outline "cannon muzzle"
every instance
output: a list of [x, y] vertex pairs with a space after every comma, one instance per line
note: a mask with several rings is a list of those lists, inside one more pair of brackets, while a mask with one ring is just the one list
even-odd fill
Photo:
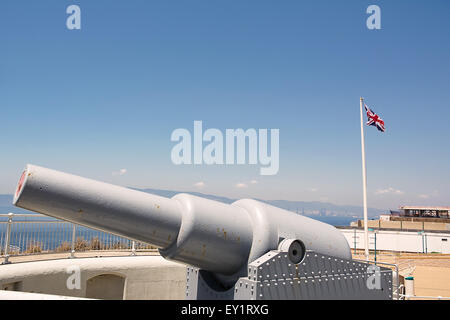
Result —
[[288, 243], [293, 249], [293, 255], [301, 255], [301, 251], [305, 249], [346, 259], [351, 259], [351, 252], [348, 244], [341, 232], [332, 226], [258, 201], [246, 199], [227, 204], [187, 194], [178, 194], [170, 199], [73, 175], [33, 165], [27, 165], [20, 179], [14, 198], [14, 205], [50, 216], [157, 246], [163, 257], [198, 267], [211, 272], [226, 276], [233, 275], [252, 261], [292, 239], [299, 240], [294, 244]]

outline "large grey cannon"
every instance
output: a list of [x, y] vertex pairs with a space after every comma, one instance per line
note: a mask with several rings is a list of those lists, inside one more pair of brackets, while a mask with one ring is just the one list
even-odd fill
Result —
[[[246, 199], [227, 204], [186, 194], [179, 194], [170, 199], [69, 174], [28, 164], [20, 179], [14, 198], [16, 206], [75, 223], [157, 246], [164, 258], [188, 264], [187, 273], [187, 298], [228, 298], [263, 299], [280, 297], [291, 298], [305, 298], [301, 284], [303, 278], [322, 276], [331, 282], [331, 276], [344, 271], [366, 268], [361, 263], [352, 261], [348, 242], [339, 230], [329, 225], [258, 201]], [[343, 297], [361, 297], [358, 292], [337, 291], [323, 295], [309, 296], [313, 298], [332, 297], [339, 293]], [[293, 291], [270, 288], [270, 284], [281, 281], [280, 287], [292, 286]]]

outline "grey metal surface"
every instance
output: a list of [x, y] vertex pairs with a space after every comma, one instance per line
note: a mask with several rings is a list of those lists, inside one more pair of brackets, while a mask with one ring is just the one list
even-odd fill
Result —
[[178, 202], [165, 198], [73, 175], [28, 164], [24, 172], [24, 179], [17, 189], [14, 199], [14, 204], [19, 207], [30, 210], [89, 227], [143, 241], [159, 247], [165, 247], [170, 244], [177, 234], [181, 224], [181, 210]]
[[179, 194], [170, 199], [104, 183], [28, 164], [23, 174], [15, 195], [14, 204], [20, 207], [79, 224], [155, 245], [165, 258], [186, 263], [213, 272], [226, 284], [245, 274], [246, 265], [271, 250], [277, 249], [279, 243], [285, 239], [297, 239], [302, 241], [307, 249], [344, 258], [351, 258], [351, 252], [345, 237], [335, 228], [327, 224], [274, 207], [258, 201], [248, 199], [240, 200], [230, 205], [186, 194]]
[[234, 300], [234, 287], [227, 289], [221, 288], [221, 284], [216, 281], [213, 274], [204, 270], [194, 267], [188, 266], [186, 274], [186, 300]]
[[188, 268], [188, 284], [186, 294], [187, 299], [224, 299], [247, 300], [317, 300], [346, 299], [363, 300], [384, 299], [388, 300], [392, 299], [392, 269], [380, 267], [379, 271], [380, 283], [380, 288], [370, 288], [367, 283], [369, 278], [375, 275], [368, 270], [373, 264], [353, 261], [316, 253], [312, 251], [307, 252], [303, 261], [298, 264], [293, 264], [290, 260], [287, 252], [271, 251], [248, 265], [248, 276], [239, 278], [233, 288], [227, 291], [218, 292], [204, 280], [205, 276], [201, 271], [195, 268]]
[[253, 238], [252, 249], [248, 261], [250, 262], [256, 259], [270, 250], [276, 250], [281, 240], [288, 239], [294, 239], [301, 240], [304, 244], [306, 249], [347, 259], [351, 259], [351, 251], [347, 241], [340, 231], [331, 225], [272, 206], [255, 200], [248, 199], [244, 199], [235, 202], [231, 205], [246, 209], [252, 220], [253, 232]]

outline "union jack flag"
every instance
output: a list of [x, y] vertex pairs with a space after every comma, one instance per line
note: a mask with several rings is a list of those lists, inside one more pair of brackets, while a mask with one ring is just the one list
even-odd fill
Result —
[[367, 125], [369, 125], [376, 126], [379, 131], [384, 132], [385, 132], [385, 125], [383, 120], [376, 114], [365, 104], [365, 109], [367, 114], [368, 120]]

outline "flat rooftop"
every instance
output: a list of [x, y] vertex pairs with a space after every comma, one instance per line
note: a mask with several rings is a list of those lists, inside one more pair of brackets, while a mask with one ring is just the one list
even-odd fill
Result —
[[405, 210], [443, 210], [445, 211], [450, 210], [450, 206], [440, 206], [436, 207], [428, 206], [402, 206], [398, 209]]

